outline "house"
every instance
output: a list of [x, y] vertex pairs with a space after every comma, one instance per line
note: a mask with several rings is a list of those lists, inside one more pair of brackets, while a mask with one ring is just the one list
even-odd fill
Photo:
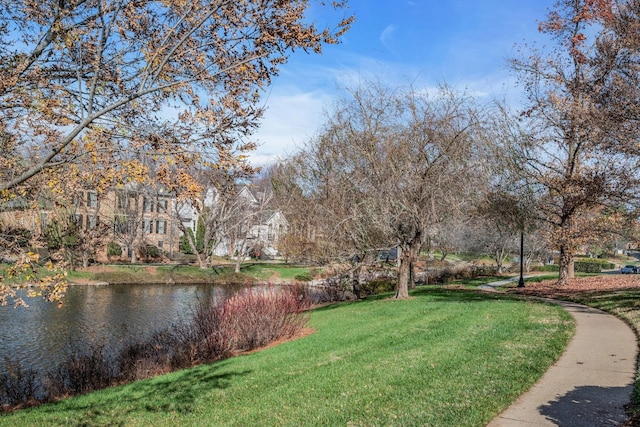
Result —
[[179, 251], [179, 233], [174, 212], [175, 197], [164, 189], [138, 185], [129, 185], [122, 188], [112, 189], [106, 193], [100, 209], [100, 216], [109, 222], [112, 241], [119, 243], [127, 249], [129, 258], [132, 251], [151, 246], [157, 248], [170, 258]]
[[281, 237], [288, 232], [289, 223], [281, 212], [277, 211], [267, 211], [259, 215], [259, 219], [256, 224], [251, 227], [248, 234], [245, 250], [253, 250], [253, 254], [248, 254], [256, 257], [261, 256], [271, 258], [275, 257], [279, 255], [278, 247], [278, 243]]
[[[63, 228], [71, 225], [74, 233], [78, 234], [84, 246], [81, 250], [83, 259], [93, 259], [100, 262], [112, 261], [120, 259], [134, 261], [149, 254], [149, 247], [171, 259], [179, 254], [183, 228], [196, 230], [200, 211], [189, 204], [180, 204], [173, 194], [162, 188], [155, 188], [138, 184], [130, 184], [120, 187], [113, 187], [101, 192], [90, 189], [77, 190], [70, 198], [68, 206], [57, 206], [52, 202], [38, 202], [36, 209], [27, 201], [18, 199], [0, 204], [0, 225], [29, 230], [34, 235], [40, 235], [52, 224], [62, 224]], [[253, 192], [245, 185], [236, 196], [237, 205], [223, 214], [228, 216], [229, 222], [225, 226], [214, 250], [215, 255], [232, 257], [236, 255], [274, 257], [278, 255], [278, 241], [288, 230], [289, 224], [281, 212], [266, 209], [266, 197], [262, 194]], [[204, 207], [214, 209], [219, 201], [214, 189], [208, 189], [202, 202]], [[121, 255], [113, 254], [113, 247], [119, 248]]]
[[187, 229], [196, 230], [201, 211], [206, 209], [218, 216], [226, 223], [221, 226], [221, 235], [213, 250], [214, 255], [234, 257], [239, 254], [246, 256], [266, 256], [270, 258], [278, 256], [278, 241], [288, 230], [289, 224], [281, 211], [265, 209], [269, 198], [262, 193], [252, 191], [248, 186], [243, 186], [228, 205], [226, 209], [223, 209], [216, 190], [211, 188], [206, 191], [199, 210], [190, 204], [184, 204], [178, 208], [178, 214], [183, 227]]
[[40, 201], [32, 205], [25, 201], [5, 203], [0, 206], [0, 222], [6, 227], [27, 229], [34, 235], [42, 235], [53, 223], [64, 229], [72, 228], [85, 246], [83, 257], [89, 257], [98, 261], [106, 261], [112, 258], [108, 253], [109, 244], [120, 246], [123, 252], [122, 256], [133, 261], [149, 247], [155, 247], [170, 257], [179, 250], [179, 236], [172, 211], [175, 198], [163, 189], [154, 189], [145, 186], [130, 184], [120, 188], [116, 187], [100, 192], [89, 189], [80, 189], [73, 194], [67, 206], [59, 205], [52, 202]]

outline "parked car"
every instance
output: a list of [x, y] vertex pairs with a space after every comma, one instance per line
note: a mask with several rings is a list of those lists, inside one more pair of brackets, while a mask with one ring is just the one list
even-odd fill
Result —
[[631, 265], [625, 265], [625, 266], [621, 268], [620, 272], [623, 274], [632, 274], [637, 272], [637, 270], [635, 266]]

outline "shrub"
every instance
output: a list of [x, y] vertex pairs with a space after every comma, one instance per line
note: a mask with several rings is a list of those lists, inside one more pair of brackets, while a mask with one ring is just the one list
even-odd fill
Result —
[[[193, 252], [189, 243], [189, 237], [187, 234], [183, 234], [180, 240], [180, 252], [181, 252], [185, 254], [193, 254]], [[191, 228], [187, 228], [187, 233], [192, 237], [190, 238], [195, 238], [193, 230]]]
[[139, 249], [139, 255], [141, 258], [150, 259], [156, 259], [160, 257], [161, 253], [159, 248], [153, 245], [144, 245], [146, 246], [141, 246]]
[[321, 303], [342, 301], [346, 301], [355, 299], [355, 295], [353, 291], [352, 280], [348, 275], [340, 275], [326, 279], [323, 285], [313, 289], [309, 298], [315, 304]]
[[4, 229], [0, 227], [0, 230], [4, 235], [7, 240], [11, 242], [15, 242], [20, 248], [27, 248], [29, 245], [32, 237], [32, 233], [30, 230], [23, 228], [10, 228]]
[[466, 263], [464, 264], [458, 264], [451, 266], [449, 266], [439, 271], [439, 273], [435, 279], [437, 283], [445, 284], [455, 280], [466, 279], [476, 277], [479, 275], [486, 274], [487, 272], [483, 270], [480, 274], [478, 270], [471, 265]]
[[107, 255], [110, 256], [118, 257], [122, 255], [122, 249], [120, 245], [115, 242], [111, 242], [108, 244], [107, 251]]
[[574, 272], [591, 273], [600, 273], [604, 269], [612, 269], [616, 266], [606, 260], [598, 259], [588, 259], [581, 259], [574, 262]]
[[305, 273], [301, 274], [298, 274], [294, 276], [294, 279], [301, 282], [308, 282], [313, 280], [313, 278], [311, 274], [309, 273]]
[[222, 310], [219, 326], [223, 335], [231, 338], [233, 350], [249, 350], [261, 347], [276, 340], [289, 338], [294, 336], [301, 331], [307, 321], [307, 317], [303, 315], [304, 301], [300, 301], [293, 290], [283, 291], [279, 289], [256, 290], [249, 288], [226, 300], [219, 309]]
[[114, 370], [112, 361], [107, 357], [107, 350], [103, 343], [93, 343], [85, 349], [69, 345], [68, 350], [68, 354], [65, 361], [54, 373], [49, 375], [49, 381], [50, 387], [54, 388], [55, 396], [75, 395], [86, 393], [107, 387], [111, 385], [115, 384], [116, 374]]
[[169, 372], [173, 369], [178, 369], [191, 366], [191, 362], [175, 363], [175, 354], [180, 353], [182, 346], [176, 328], [156, 332], [146, 339], [131, 341], [124, 346], [119, 353], [118, 360], [119, 377], [121, 381], [130, 382], [151, 377]]
[[5, 359], [7, 372], [0, 376], [0, 403], [12, 406], [24, 405], [39, 400], [44, 400], [42, 395], [38, 397], [38, 385], [37, 379], [38, 375], [36, 371], [29, 369], [24, 369], [19, 362], [16, 362]]
[[558, 272], [559, 270], [559, 265], [555, 264], [549, 264], [547, 265], [546, 265], [535, 267], [535, 270], [543, 272]]
[[395, 291], [396, 287], [396, 283], [394, 279], [384, 278], [386, 279], [378, 279], [372, 280], [360, 285], [360, 297], [364, 297], [369, 295], [373, 295]]

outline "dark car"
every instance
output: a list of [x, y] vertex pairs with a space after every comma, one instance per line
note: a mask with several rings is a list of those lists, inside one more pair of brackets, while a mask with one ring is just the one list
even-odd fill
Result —
[[620, 272], [623, 274], [632, 274], [637, 272], [637, 268], [635, 266], [631, 265], [625, 265], [625, 266], [621, 268]]

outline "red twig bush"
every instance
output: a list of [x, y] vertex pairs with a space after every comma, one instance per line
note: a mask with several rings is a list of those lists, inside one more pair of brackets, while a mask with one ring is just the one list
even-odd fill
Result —
[[226, 300], [219, 309], [222, 310], [220, 328], [222, 333], [230, 342], [230, 346], [235, 352], [255, 349], [266, 345], [277, 340], [290, 338], [299, 334], [307, 323], [307, 317], [302, 310], [306, 309], [304, 298], [299, 298], [295, 290], [288, 289], [284, 291], [278, 288], [261, 289], [257, 290], [250, 288]]

